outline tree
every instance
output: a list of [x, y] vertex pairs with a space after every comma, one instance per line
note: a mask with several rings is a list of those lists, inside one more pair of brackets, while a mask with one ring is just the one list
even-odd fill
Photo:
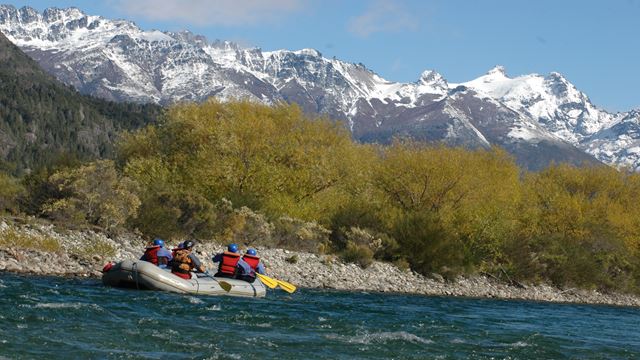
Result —
[[57, 171], [49, 177], [48, 182], [58, 189], [61, 197], [48, 200], [42, 207], [42, 214], [54, 220], [74, 223], [78, 225], [90, 224], [99, 226], [108, 231], [118, 230], [128, 219], [136, 216], [140, 201], [135, 194], [136, 185], [130, 178], [119, 176], [112, 160], [99, 160], [77, 168]]

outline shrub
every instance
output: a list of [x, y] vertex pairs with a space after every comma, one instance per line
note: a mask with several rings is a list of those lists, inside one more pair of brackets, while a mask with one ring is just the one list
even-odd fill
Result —
[[294, 264], [298, 263], [299, 259], [297, 255], [295, 254], [289, 257], [285, 258], [285, 261], [289, 263]]
[[233, 209], [230, 202], [224, 200], [218, 207], [218, 217], [220, 220], [218, 226], [220, 232], [216, 235], [222, 238], [224, 242], [244, 244], [246, 246], [263, 246], [268, 247], [273, 245], [272, 239], [273, 225], [261, 214], [257, 213], [246, 207], [238, 209]]
[[0, 173], [0, 212], [8, 212], [14, 214], [19, 213], [18, 199], [24, 194], [25, 190], [23, 186], [15, 179], [3, 173]]
[[302, 220], [285, 217], [281, 217], [274, 222], [273, 245], [279, 247], [293, 250], [310, 252], [315, 253], [325, 253], [329, 242], [330, 231], [314, 222], [306, 222]]
[[105, 258], [111, 258], [115, 257], [116, 253], [116, 249], [112, 243], [102, 238], [95, 238], [84, 241], [77, 245], [67, 249], [68, 253], [79, 258], [84, 260], [91, 259], [94, 255], [99, 255]]
[[112, 231], [123, 226], [127, 219], [136, 216], [140, 201], [134, 193], [135, 185], [130, 179], [119, 176], [112, 160], [101, 160], [73, 169], [61, 170], [56, 172], [48, 178], [48, 182], [58, 189], [60, 198], [52, 198], [45, 202], [41, 209], [42, 214], [54, 220], [67, 222], [81, 226], [88, 224], [99, 226], [108, 231]]
[[409, 262], [405, 259], [404, 258], [400, 258], [394, 261], [393, 260], [393, 264], [401, 270], [404, 271], [408, 271], [410, 270], [410, 266]]
[[150, 238], [159, 237], [170, 240], [177, 240], [189, 237], [203, 239], [212, 237], [215, 232], [216, 216], [213, 205], [201, 195], [186, 191], [176, 191], [174, 192], [162, 192], [150, 197], [143, 202], [138, 217], [131, 222], [144, 236]]
[[373, 260], [373, 252], [367, 246], [361, 245], [356, 244], [352, 242], [349, 242], [344, 250], [340, 254], [343, 260], [346, 262], [356, 263], [363, 268], [365, 268], [372, 264]]
[[449, 274], [453, 276], [467, 270], [468, 260], [465, 256], [466, 250], [463, 244], [431, 214], [423, 213], [415, 213], [398, 220], [394, 228], [395, 238], [400, 239], [403, 254], [410, 264], [411, 268], [423, 274], [428, 274], [433, 272]]
[[46, 252], [60, 252], [62, 249], [60, 242], [56, 239], [52, 237], [40, 234], [23, 231], [12, 228], [6, 228], [0, 231], [0, 248], [17, 248], [41, 251]]

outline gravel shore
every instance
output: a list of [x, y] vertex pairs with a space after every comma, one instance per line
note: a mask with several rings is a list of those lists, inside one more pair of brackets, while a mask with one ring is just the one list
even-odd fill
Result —
[[[410, 271], [404, 271], [389, 263], [375, 262], [365, 269], [354, 264], [344, 263], [332, 255], [319, 255], [279, 249], [257, 249], [265, 264], [269, 276], [290, 282], [302, 288], [319, 288], [355, 291], [388, 292], [418, 294], [434, 296], [456, 296], [486, 298], [520, 299], [555, 302], [601, 304], [640, 307], [640, 297], [623, 294], [610, 294], [578, 289], [559, 289], [553, 286], [520, 284], [516, 286], [485, 276], [461, 277], [453, 281], [447, 281], [435, 274], [429, 278]], [[0, 239], [10, 231], [32, 238], [45, 237], [56, 240], [61, 246], [57, 252], [47, 252], [27, 249], [16, 246], [0, 246], [0, 271], [41, 275], [100, 277], [102, 268], [107, 262], [128, 259], [137, 259], [143, 253], [144, 245], [143, 241], [132, 235], [112, 238], [99, 233], [89, 232], [58, 232], [51, 226], [15, 226], [0, 221]], [[200, 244], [195, 248], [199, 257], [210, 270], [213, 266], [210, 260], [212, 255], [224, 249], [220, 244]], [[107, 246], [114, 250], [109, 256], [91, 251], [91, 247], [86, 248], [86, 244], [100, 244], [100, 248]]]

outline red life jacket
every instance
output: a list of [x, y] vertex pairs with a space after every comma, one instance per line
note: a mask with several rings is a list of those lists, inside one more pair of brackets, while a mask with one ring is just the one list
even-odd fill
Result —
[[158, 265], [158, 258], [157, 254], [161, 247], [159, 246], [154, 246], [146, 248], [143, 258], [146, 261], [153, 263], [154, 265]]
[[231, 252], [225, 251], [222, 256], [222, 260], [219, 265], [218, 272], [224, 274], [232, 276], [236, 275], [236, 267], [238, 262], [240, 258], [240, 254]]
[[249, 265], [254, 272], [256, 272], [260, 261], [260, 259], [259, 257], [247, 254], [245, 254], [242, 259]]

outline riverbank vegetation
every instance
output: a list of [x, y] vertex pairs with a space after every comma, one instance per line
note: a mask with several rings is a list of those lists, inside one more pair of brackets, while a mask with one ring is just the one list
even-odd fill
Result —
[[41, 217], [75, 228], [92, 227], [111, 233], [135, 231], [148, 238], [161, 237], [170, 240], [195, 238], [201, 241], [236, 242], [249, 246], [279, 247], [323, 253], [331, 253], [367, 267], [373, 258], [398, 264], [424, 274], [438, 273], [446, 277], [481, 272], [510, 281], [550, 282], [556, 285], [633, 292], [640, 290], [640, 207], [640, 175], [603, 166], [575, 167], [555, 164], [540, 172], [530, 173], [520, 169], [509, 155], [499, 148], [473, 150], [426, 144], [400, 139], [387, 146], [355, 143], [344, 126], [323, 118], [311, 119], [293, 105], [266, 106], [245, 102], [223, 103], [212, 101], [200, 105], [184, 104], [169, 108], [160, 123], [121, 136], [116, 158], [80, 164], [43, 168], [19, 179], [0, 174], [0, 205], [6, 213], [24, 213]]

